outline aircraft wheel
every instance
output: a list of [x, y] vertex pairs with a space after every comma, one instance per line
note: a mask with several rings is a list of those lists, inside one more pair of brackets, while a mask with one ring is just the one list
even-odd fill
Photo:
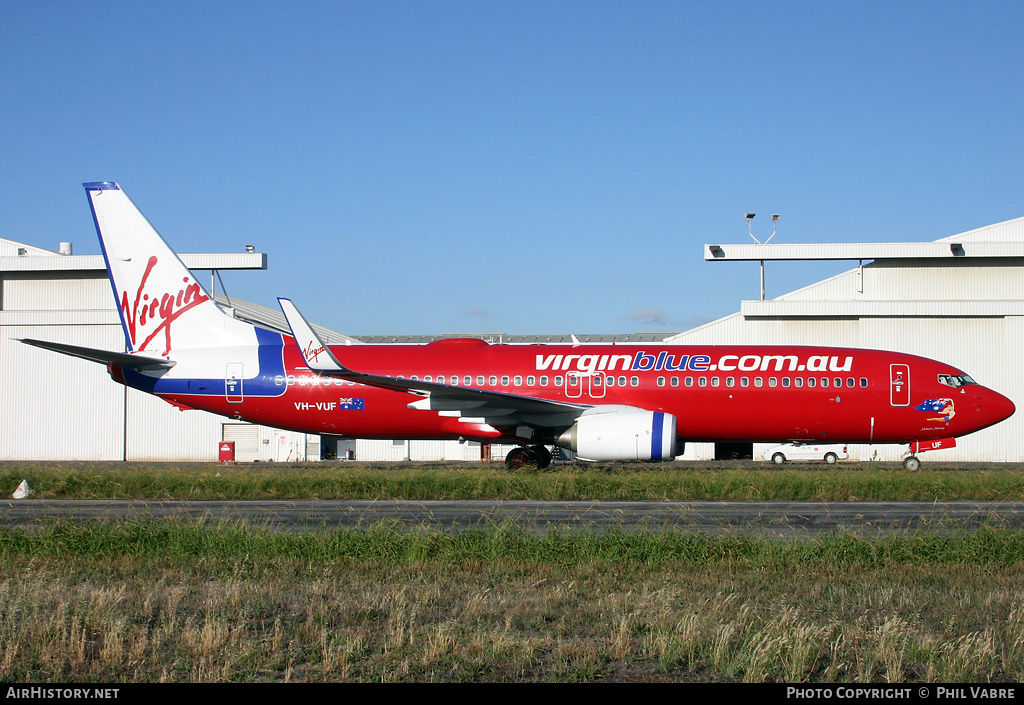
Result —
[[777, 465], [781, 465], [785, 462], [786, 458], [781, 452], [776, 452], [772, 457], [772, 462]]
[[513, 449], [506, 455], [505, 464], [507, 470], [519, 470], [531, 466], [538, 466], [538, 460], [536, 456], [529, 448], [523, 447], [518, 447]]
[[538, 469], [546, 469], [551, 465], [552, 456], [545, 446], [541, 445], [529, 447], [529, 451], [533, 453], [535, 457]]
[[824, 456], [824, 460], [827, 464], [831, 465], [836, 463], [838, 459], [836, 454], [829, 452]]
[[919, 459], [914, 456], [910, 456], [903, 461], [903, 464], [906, 469], [910, 471], [917, 471], [920, 467], [921, 463]]

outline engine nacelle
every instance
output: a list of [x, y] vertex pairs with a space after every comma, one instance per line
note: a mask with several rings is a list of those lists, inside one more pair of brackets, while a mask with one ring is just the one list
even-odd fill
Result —
[[606, 405], [588, 409], [556, 440], [556, 445], [573, 450], [581, 459], [603, 461], [630, 460], [671, 460], [677, 455], [677, 420], [674, 415], [634, 407], [615, 405]]

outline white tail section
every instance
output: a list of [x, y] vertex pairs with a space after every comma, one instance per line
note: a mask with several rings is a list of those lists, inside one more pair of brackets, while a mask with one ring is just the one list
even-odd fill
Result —
[[130, 352], [144, 352], [167, 357], [176, 349], [221, 347], [252, 343], [254, 339], [252, 327], [225, 314], [120, 187], [112, 182], [84, 183], [90, 203]]

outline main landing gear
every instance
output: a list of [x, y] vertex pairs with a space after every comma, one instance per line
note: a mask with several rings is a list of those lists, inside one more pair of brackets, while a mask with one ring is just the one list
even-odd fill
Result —
[[552, 456], [545, 446], [541, 445], [534, 446], [522, 446], [512, 449], [507, 455], [505, 461], [506, 470], [516, 470], [531, 466], [541, 470], [545, 469], [550, 466]]
[[917, 457], [913, 456], [906, 457], [903, 462], [903, 466], [908, 470], [913, 472], [919, 470], [921, 465], [921, 461]]

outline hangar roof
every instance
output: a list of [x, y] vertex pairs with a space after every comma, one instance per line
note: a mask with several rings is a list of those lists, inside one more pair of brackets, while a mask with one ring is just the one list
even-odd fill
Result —
[[[0, 271], [106, 271], [106, 265], [102, 255], [68, 255], [6, 239], [0, 238]], [[200, 270], [246, 270], [267, 268], [267, 257], [266, 253], [245, 252], [241, 253], [225, 253], [179, 254], [180, 258], [188, 268]]]
[[705, 244], [705, 261], [831, 260], [935, 259], [958, 258], [1024, 258], [1024, 218], [1018, 218], [930, 242], [870, 243], [829, 243]]

